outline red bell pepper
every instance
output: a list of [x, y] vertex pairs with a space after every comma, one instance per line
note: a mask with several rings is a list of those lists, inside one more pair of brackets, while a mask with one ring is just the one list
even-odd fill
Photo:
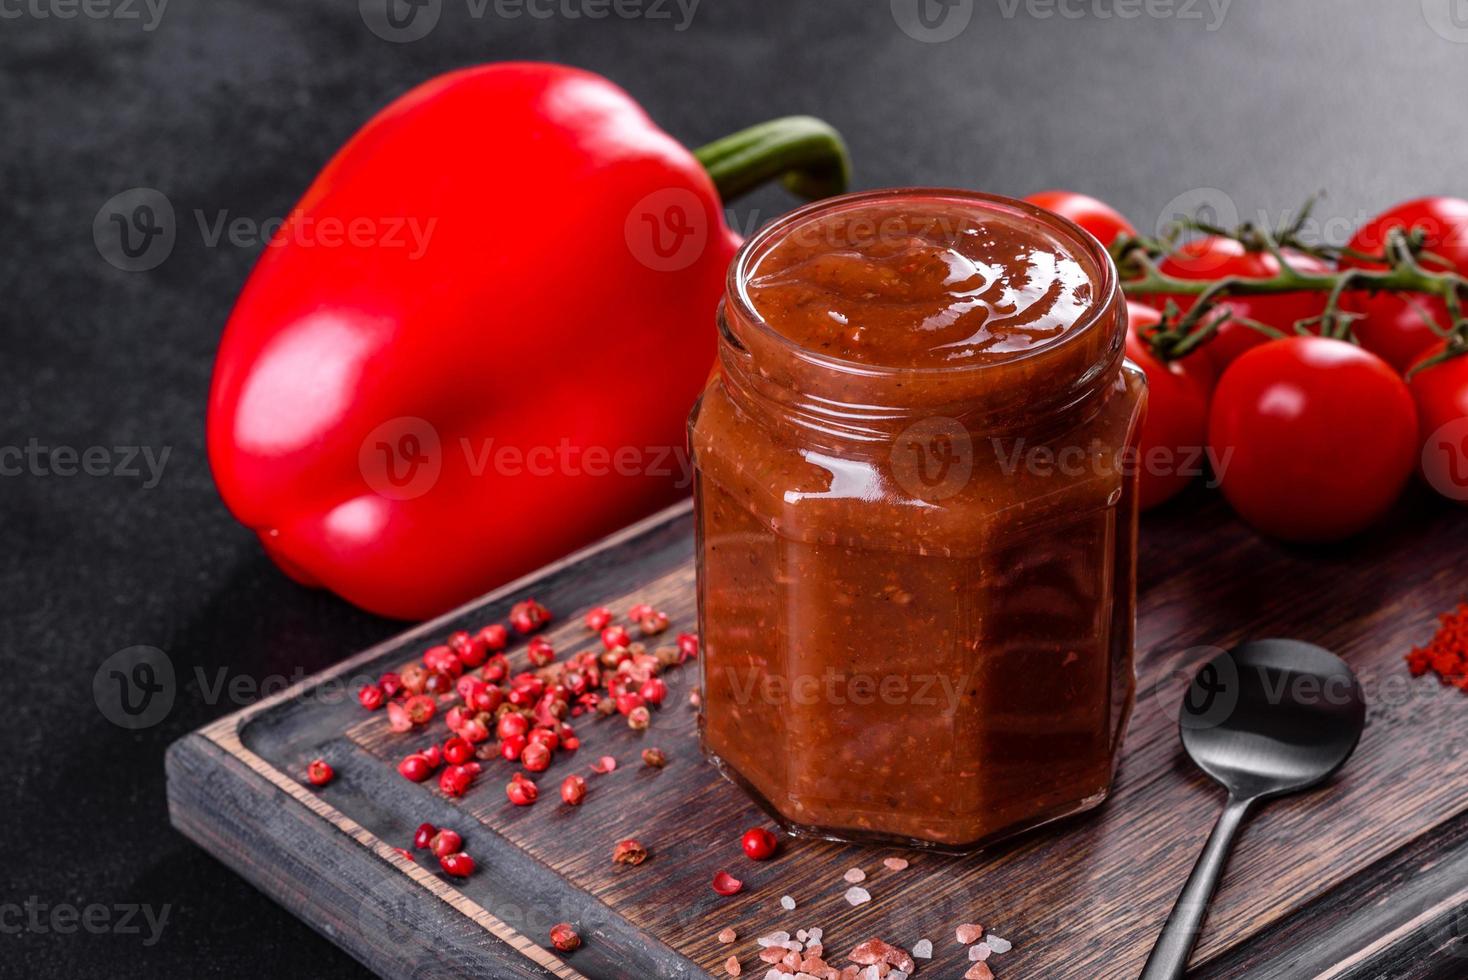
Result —
[[380, 614], [414, 619], [442, 612], [686, 494], [685, 418], [714, 361], [716, 307], [738, 238], [725, 224], [720, 201], [774, 177], [805, 197], [843, 191], [848, 167], [839, 137], [822, 123], [802, 116], [764, 124], [691, 153], [658, 128], [626, 93], [598, 75], [550, 64], [511, 63], [460, 70], [424, 83], [378, 113], [336, 154], [284, 222], [247, 282], [224, 332], [213, 377], [208, 420], [209, 459], [224, 502], [286, 572]]

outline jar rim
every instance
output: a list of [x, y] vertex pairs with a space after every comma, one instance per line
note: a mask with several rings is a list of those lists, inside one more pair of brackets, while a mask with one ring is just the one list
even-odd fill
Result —
[[[726, 302], [742, 321], [758, 329], [763, 336], [796, 357], [842, 373], [872, 377], [916, 376], [937, 377], [1008, 367], [1039, 358], [1060, 355], [1089, 335], [1120, 298], [1119, 276], [1108, 250], [1093, 236], [1067, 218], [1024, 201], [999, 195], [961, 188], [916, 186], [884, 188], [850, 193], [811, 202], [782, 215], [759, 230], [741, 246], [726, 276]], [[773, 328], [757, 311], [747, 289], [753, 266], [780, 236], [813, 217], [841, 209], [875, 202], [900, 200], [907, 198], [928, 201], [955, 200], [998, 213], [1007, 213], [1033, 219], [1064, 235], [1096, 267], [1096, 300], [1059, 340], [994, 358], [949, 365], [889, 365], [860, 362], [814, 351]]]

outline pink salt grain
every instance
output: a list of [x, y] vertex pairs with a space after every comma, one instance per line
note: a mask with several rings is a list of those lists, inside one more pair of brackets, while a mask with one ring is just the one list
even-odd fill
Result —
[[906, 859], [889, 857], [883, 860], [883, 864], [888, 870], [897, 871], [905, 870], [909, 867], [909, 863]]
[[880, 976], [886, 976], [893, 968], [905, 974], [909, 974], [917, 968], [911, 956], [904, 950], [874, 937], [859, 944], [848, 955], [853, 963], [871, 966]]
[[866, 879], [866, 874], [862, 869], [854, 867], [845, 872], [844, 877], [845, 881], [852, 884], [858, 884], [862, 882]]
[[984, 936], [984, 931], [982, 925], [974, 923], [975, 924], [964, 924], [959, 926], [956, 931], [956, 937], [958, 942], [965, 945], [972, 944]]
[[975, 962], [964, 975], [964, 980], [994, 980], [994, 974], [985, 962]]
[[717, 940], [723, 944], [727, 944], [735, 942], [738, 938], [737, 933], [733, 928], [725, 928], [717, 934]]
[[724, 964], [724, 968], [727, 975], [733, 977], [739, 977], [742, 971], [742, 968], [737, 957], [730, 956]]

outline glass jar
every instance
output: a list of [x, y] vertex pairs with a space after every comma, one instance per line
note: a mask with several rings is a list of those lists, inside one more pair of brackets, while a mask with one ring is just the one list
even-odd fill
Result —
[[720, 366], [689, 419], [696, 480], [703, 747], [712, 760], [792, 834], [966, 850], [1100, 804], [1108, 793], [1133, 693], [1136, 517], [1135, 444], [1146, 393], [1142, 373], [1123, 358], [1125, 311], [1113, 263], [1096, 241], [1068, 221], [1020, 202], [963, 191], [907, 189], [850, 195], [809, 205], [774, 222], [745, 244], [732, 266], [719, 316]]

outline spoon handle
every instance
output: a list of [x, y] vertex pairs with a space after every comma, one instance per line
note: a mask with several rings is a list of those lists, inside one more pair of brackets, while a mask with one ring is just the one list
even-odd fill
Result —
[[1238, 832], [1255, 799], [1251, 798], [1237, 798], [1231, 795], [1166, 924], [1143, 969], [1140, 980], [1178, 980], [1182, 978], [1205, 917], [1208, 905], [1223, 871]]

